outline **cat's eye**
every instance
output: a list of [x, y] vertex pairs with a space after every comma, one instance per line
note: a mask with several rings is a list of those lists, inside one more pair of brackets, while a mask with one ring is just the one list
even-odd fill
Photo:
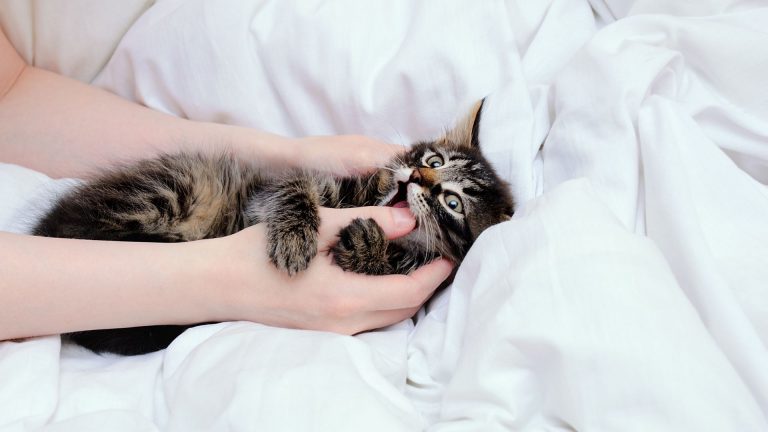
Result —
[[438, 155], [433, 155], [426, 160], [426, 166], [427, 166], [431, 168], [438, 168], [443, 166], [444, 162], [442, 157]]
[[463, 213], [463, 205], [461, 200], [456, 194], [450, 193], [445, 193], [443, 196], [443, 200], [446, 206], [453, 211], [457, 213]]

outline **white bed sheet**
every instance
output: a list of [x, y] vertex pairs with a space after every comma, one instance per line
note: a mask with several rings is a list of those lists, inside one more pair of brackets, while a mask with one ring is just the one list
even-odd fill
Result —
[[[438, 295], [418, 321], [355, 337], [271, 328], [251, 323], [225, 323], [190, 329], [166, 351], [133, 358], [96, 356], [51, 337], [0, 345], [0, 430], [256, 430], [625, 431], [768, 431], [767, 319], [768, 243], [768, 146], [767, 34], [768, 8], [742, 1], [676, 5], [655, 1], [606, 1], [486, 2], [437, 1], [380, 3], [253, 1], [231, 2], [160, 0], [134, 24], [95, 83], [129, 98], [180, 116], [253, 126], [285, 134], [364, 133], [401, 143], [436, 135], [474, 100], [491, 92], [481, 128], [481, 144], [513, 187], [521, 206], [513, 220], [491, 229], [477, 241], [450, 288]], [[18, 167], [0, 164], [0, 229], [18, 229], [25, 207], [67, 184]]]

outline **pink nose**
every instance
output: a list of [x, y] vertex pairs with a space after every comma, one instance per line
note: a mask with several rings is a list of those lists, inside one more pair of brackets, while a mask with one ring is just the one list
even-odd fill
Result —
[[412, 170], [412, 172], [408, 181], [410, 183], [415, 183], [421, 185], [422, 179], [421, 173], [420, 173], [418, 168]]
[[408, 181], [426, 187], [431, 187], [440, 182], [439, 180], [437, 171], [431, 168], [421, 167], [413, 170]]

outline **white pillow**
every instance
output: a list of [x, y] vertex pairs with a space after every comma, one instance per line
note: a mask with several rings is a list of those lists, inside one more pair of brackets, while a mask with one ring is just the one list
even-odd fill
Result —
[[119, 41], [135, 20], [152, 4], [155, 0], [124, 0], [114, 1], [68, 0], [64, 2], [21, 0], [2, 0], [0, 4], [0, 26], [21, 56], [30, 64], [87, 82], [91, 81], [106, 64]]

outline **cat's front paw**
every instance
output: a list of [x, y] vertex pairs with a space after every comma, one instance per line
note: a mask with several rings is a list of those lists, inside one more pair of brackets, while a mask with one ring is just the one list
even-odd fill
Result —
[[344, 270], [373, 275], [393, 274], [393, 269], [388, 260], [387, 250], [389, 243], [384, 232], [374, 219], [363, 219], [357, 218], [339, 232], [339, 242], [332, 249], [335, 262]]
[[306, 269], [311, 261], [317, 253], [317, 231], [309, 226], [304, 226], [297, 224], [290, 226], [280, 226], [277, 224], [268, 224], [267, 234], [268, 250], [268, 254], [271, 261], [279, 270], [287, 272], [291, 276]]

